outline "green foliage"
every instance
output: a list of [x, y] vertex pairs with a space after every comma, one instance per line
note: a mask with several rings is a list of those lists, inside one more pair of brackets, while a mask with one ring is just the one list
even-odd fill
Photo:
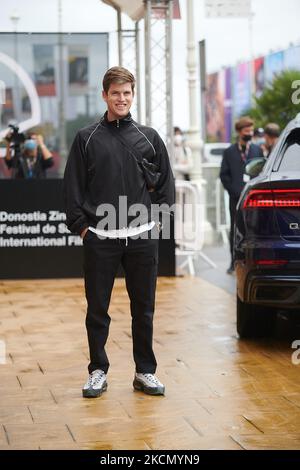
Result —
[[255, 121], [255, 127], [264, 127], [267, 123], [274, 122], [278, 124], [282, 130], [284, 129], [289, 121], [295, 117], [300, 111], [300, 103], [295, 105], [292, 101], [293, 94], [295, 94], [299, 100], [300, 96], [299, 92], [295, 93], [299, 89], [300, 81], [296, 89], [292, 87], [293, 82], [300, 80], [300, 71], [294, 70], [288, 70], [276, 75], [272, 82], [266, 87], [263, 93], [259, 98], [255, 98], [255, 106], [246, 113], [252, 117]]

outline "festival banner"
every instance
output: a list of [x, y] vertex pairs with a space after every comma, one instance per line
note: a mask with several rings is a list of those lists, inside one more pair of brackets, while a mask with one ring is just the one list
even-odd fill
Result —
[[232, 129], [232, 73], [233, 69], [232, 68], [228, 68], [226, 69], [225, 70], [225, 100], [224, 104], [225, 126], [225, 139], [226, 143], [231, 141]]
[[279, 74], [283, 71], [284, 67], [284, 55], [282, 51], [280, 52], [274, 53], [265, 57], [265, 78], [266, 84], [272, 82], [275, 76]]
[[251, 105], [251, 79], [250, 62], [238, 64], [234, 70], [233, 79], [234, 101], [234, 118], [237, 118], [241, 116], [250, 109]]
[[218, 73], [210, 74], [207, 79], [206, 104], [206, 132], [208, 141], [223, 142], [225, 139], [225, 126], [224, 103], [224, 71]]
[[263, 56], [254, 60], [254, 78], [255, 88], [254, 93], [255, 91], [255, 95], [258, 99], [262, 94], [265, 86], [265, 79], [264, 64], [265, 60]]
[[295, 46], [297, 47], [292, 47], [284, 51], [284, 57], [283, 61], [284, 63], [284, 70], [300, 70], [300, 46]]

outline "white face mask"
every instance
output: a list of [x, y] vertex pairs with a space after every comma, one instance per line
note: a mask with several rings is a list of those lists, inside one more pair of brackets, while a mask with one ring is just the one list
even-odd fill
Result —
[[183, 141], [183, 139], [182, 135], [178, 134], [177, 133], [174, 137], [174, 141], [175, 145], [179, 145], [178, 146], [182, 145]]
[[257, 139], [255, 143], [260, 146], [261, 145], [265, 145], [266, 143], [265, 138], [261, 138]]

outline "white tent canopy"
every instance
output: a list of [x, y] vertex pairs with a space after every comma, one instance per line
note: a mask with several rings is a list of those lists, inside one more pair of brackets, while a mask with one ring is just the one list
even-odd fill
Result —
[[138, 21], [142, 18], [144, 17], [145, 12], [145, 8], [143, 0], [102, 0], [104, 3], [109, 5], [116, 9], [120, 9], [121, 11], [127, 15], [134, 21]]

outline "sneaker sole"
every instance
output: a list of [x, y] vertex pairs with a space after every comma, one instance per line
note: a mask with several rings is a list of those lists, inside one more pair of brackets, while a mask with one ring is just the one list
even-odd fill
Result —
[[149, 387], [145, 386], [145, 385], [138, 381], [134, 380], [133, 385], [133, 386], [135, 390], [144, 392], [146, 394], [155, 396], [164, 395], [165, 395], [165, 387], [155, 387], [157, 388]]
[[107, 384], [105, 384], [102, 388], [98, 390], [90, 389], [84, 389], [82, 390], [82, 394], [83, 398], [97, 398], [101, 396], [103, 392], [105, 392], [107, 389]]

